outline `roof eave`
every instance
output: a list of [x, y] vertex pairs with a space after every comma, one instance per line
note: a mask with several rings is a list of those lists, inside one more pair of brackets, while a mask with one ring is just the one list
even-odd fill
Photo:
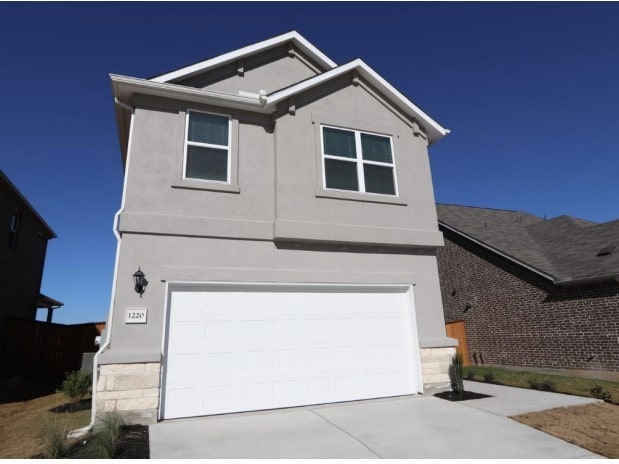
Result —
[[4, 180], [7, 185], [34, 215], [41, 224], [48, 234], [47, 235], [48, 240], [51, 239], [57, 238], [56, 234], [43, 218], [22, 193], [17, 188], [0, 168], [0, 178]]
[[492, 246], [470, 235], [465, 233], [454, 227], [440, 220], [438, 220], [439, 225], [490, 251], [544, 278], [555, 284], [557, 282], [555, 277], [540, 270]]
[[[253, 97], [229, 94], [221, 92], [198, 89], [174, 84], [153, 82], [154, 81], [113, 74], [109, 74], [112, 83], [113, 95], [119, 101], [129, 106], [133, 106], [133, 95], [139, 94], [185, 101], [197, 104], [209, 104], [257, 112], [265, 112], [265, 100], [259, 96]], [[125, 117], [126, 112], [117, 104], [115, 110], [118, 134], [120, 142], [123, 162], [123, 166], [126, 158], [129, 131], [128, 122]]]
[[325, 69], [331, 69], [338, 65], [308, 41], [300, 34], [296, 31], [292, 31], [287, 33], [217, 56], [155, 77], [149, 80], [154, 82], [158, 82], [162, 83], [174, 80], [187, 78], [200, 73], [206, 72], [218, 67], [257, 53], [268, 50], [291, 41], [302, 51]]
[[619, 273], [611, 273], [602, 275], [582, 277], [578, 278], [566, 278], [559, 280], [554, 281], [555, 285], [564, 286], [570, 286], [599, 283], [608, 282], [613, 280], [619, 283]]
[[364, 62], [360, 58], [325, 72], [314, 77], [282, 90], [274, 92], [267, 96], [267, 107], [273, 107], [278, 103], [296, 94], [318, 86], [330, 80], [354, 70], [358, 72], [365, 79], [382, 93], [387, 96], [408, 116], [418, 121], [424, 128], [428, 134], [429, 143], [434, 143], [450, 133], [449, 129], [443, 127], [396, 89]]

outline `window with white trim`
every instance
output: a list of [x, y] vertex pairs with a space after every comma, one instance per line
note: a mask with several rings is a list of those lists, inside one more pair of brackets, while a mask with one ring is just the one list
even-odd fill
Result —
[[393, 157], [393, 150], [392, 137], [355, 130], [344, 129], [328, 126], [321, 126], [322, 134], [322, 152], [324, 164], [324, 188], [396, 196], [397, 190]]
[[230, 183], [230, 149], [231, 121], [229, 116], [195, 111], [188, 111], [186, 118], [186, 133], [184, 166], [183, 173], [185, 179], [194, 179]]

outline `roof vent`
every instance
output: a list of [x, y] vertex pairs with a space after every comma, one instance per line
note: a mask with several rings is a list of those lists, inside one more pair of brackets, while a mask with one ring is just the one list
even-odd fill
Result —
[[610, 255], [615, 249], [616, 247], [615, 245], [611, 245], [601, 249], [597, 254], [597, 257], [606, 256]]

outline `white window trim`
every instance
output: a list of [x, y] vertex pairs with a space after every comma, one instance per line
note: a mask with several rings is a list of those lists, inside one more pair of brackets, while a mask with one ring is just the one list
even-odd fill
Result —
[[[322, 185], [324, 190], [328, 191], [347, 192], [354, 192], [361, 193], [365, 195], [375, 195], [385, 197], [395, 198], [399, 197], [399, 191], [398, 187], [393, 139], [391, 135], [364, 130], [359, 130], [335, 126], [327, 124], [320, 124], [320, 136], [322, 163], [322, 174], [323, 180]], [[329, 188], [326, 184], [326, 159], [331, 159], [353, 163], [356, 163], [358, 186], [359, 190], [348, 190]], [[353, 132], [355, 137], [355, 144], [356, 158], [343, 157], [326, 154], [324, 148], [324, 128], [328, 128], [345, 131]], [[364, 164], [368, 164], [393, 168], [394, 195], [381, 193], [367, 192], [365, 188]], [[363, 159], [361, 140], [361, 134], [375, 135], [389, 139], [392, 159], [392, 163], [388, 163], [368, 160]]]
[[[185, 124], [184, 148], [182, 172], [182, 180], [231, 185], [231, 175], [232, 139], [232, 118], [230, 115], [207, 111], [191, 109], [186, 109]], [[203, 179], [191, 177], [187, 177], [186, 173], [187, 157], [187, 149], [188, 145], [209, 148], [220, 149], [225, 149], [227, 152], [227, 177], [226, 182], [222, 181]], [[188, 140], [189, 132], [189, 121], [191, 113], [200, 113], [224, 117], [228, 118], [228, 142], [227, 146], [190, 141]]]

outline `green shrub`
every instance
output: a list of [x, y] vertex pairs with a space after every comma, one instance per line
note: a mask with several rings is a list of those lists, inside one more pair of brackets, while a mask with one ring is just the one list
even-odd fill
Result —
[[448, 371], [449, 376], [452, 390], [458, 398], [462, 398], [464, 393], [463, 376], [462, 370], [463, 366], [462, 358], [460, 354], [456, 353], [452, 358]]
[[65, 416], [64, 421], [55, 417], [47, 416], [42, 417], [42, 422], [38, 431], [38, 435], [43, 445], [43, 453], [46, 458], [55, 459], [64, 457], [68, 450], [67, 437], [67, 429], [68, 417]]
[[91, 374], [84, 370], [80, 370], [78, 371], [70, 372], [66, 377], [61, 386], [60, 389], [68, 397], [75, 407], [81, 402], [88, 393], [91, 387], [92, 382], [92, 378]]
[[470, 371], [469, 371], [466, 376], [468, 380], [473, 380], [475, 379], [475, 375], [474, 372]]
[[541, 384], [538, 382], [534, 380], [529, 379], [528, 382], [530, 388], [536, 390], [541, 390]]
[[495, 376], [492, 372], [488, 372], [484, 374], [484, 381], [488, 383], [495, 383]]
[[612, 397], [610, 393], [601, 386], [599, 384], [595, 384], [590, 390], [590, 393], [596, 398], [601, 399], [606, 402], [610, 402], [612, 401]]
[[94, 429], [94, 445], [103, 459], [112, 459], [114, 456], [119, 444], [119, 440], [122, 432], [123, 421], [121, 416], [116, 412], [109, 412], [97, 417]]

